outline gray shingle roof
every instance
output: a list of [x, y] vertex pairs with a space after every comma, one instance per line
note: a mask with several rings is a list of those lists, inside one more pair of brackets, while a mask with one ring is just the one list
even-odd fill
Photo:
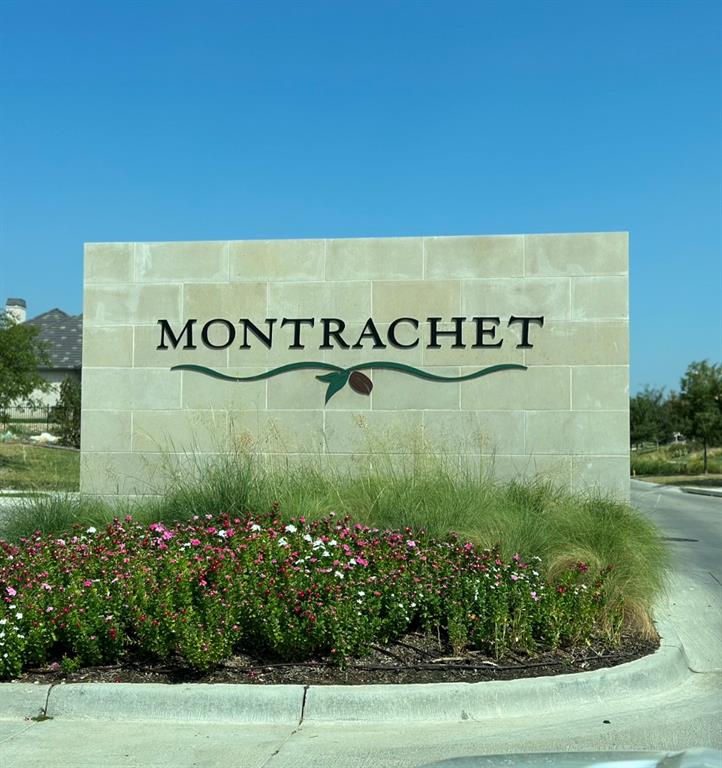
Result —
[[27, 324], [39, 327], [39, 339], [44, 342], [50, 359], [50, 368], [60, 368], [67, 369], [80, 368], [82, 363], [82, 315], [71, 316], [59, 309], [55, 308], [27, 321]]

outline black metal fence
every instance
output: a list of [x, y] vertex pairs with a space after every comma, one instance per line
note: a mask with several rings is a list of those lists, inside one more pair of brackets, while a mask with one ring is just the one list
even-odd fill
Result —
[[12, 428], [12, 426], [35, 428], [43, 428], [48, 432], [51, 425], [56, 424], [57, 414], [57, 407], [53, 406], [46, 406], [44, 407], [11, 407], [0, 411], [0, 426], [7, 428]]

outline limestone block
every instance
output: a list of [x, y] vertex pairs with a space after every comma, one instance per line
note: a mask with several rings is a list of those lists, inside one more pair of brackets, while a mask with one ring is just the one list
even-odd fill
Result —
[[311, 411], [269, 410], [256, 412], [248, 411], [229, 411], [229, 427], [232, 438], [236, 444], [254, 452], [269, 453], [299, 453], [320, 454], [323, 449], [323, 410]]
[[[562, 366], [531, 366], [526, 371], [520, 370], [501, 371], [461, 384], [461, 409], [466, 410], [565, 410], [571, 407], [570, 380], [570, 368]], [[477, 369], [464, 367], [460, 369], [462, 375], [468, 374]]]
[[533, 456], [527, 455], [522, 456], [496, 455], [493, 459], [493, 476], [501, 481], [518, 480], [530, 480], [539, 479], [550, 482], [561, 487], [570, 487], [572, 462], [571, 457], [558, 455], [551, 456], [537, 455]]
[[89, 285], [85, 287], [84, 308], [84, 327], [92, 325], [156, 324], [159, 317], [178, 322], [181, 318], [181, 285]]
[[600, 492], [604, 494], [610, 494], [622, 500], [629, 501], [630, 491], [630, 468], [628, 456], [600, 456], [586, 457], [574, 456], [572, 460], [572, 489], [580, 491]]
[[568, 278], [559, 277], [545, 278], [536, 277], [521, 279], [467, 279], [462, 282], [462, 303], [461, 314], [468, 317], [481, 316], [499, 316], [506, 323], [511, 316], [543, 316], [546, 322], [550, 320], [569, 320], [570, 312], [570, 282]]
[[83, 330], [83, 367], [131, 367], [133, 362], [133, 326], [85, 326]]
[[96, 410], [116, 410], [170, 409], [181, 408], [181, 373], [163, 369], [132, 369], [90, 368], [83, 371], [83, 409]]
[[[381, 369], [373, 372], [374, 388], [372, 392], [373, 410], [458, 410], [460, 402], [460, 388], [462, 383], [445, 381], [428, 381], [400, 372], [390, 371]], [[424, 369], [426, 372], [447, 377], [458, 377], [460, 372], [458, 367], [429, 367]]]
[[525, 262], [527, 275], [619, 275], [627, 273], [627, 250], [628, 236], [626, 232], [531, 235], [525, 235]]
[[185, 284], [183, 288], [183, 311], [184, 319], [195, 318], [199, 321], [195, 326], [199, 344], [202, 325], [209, 320], [215, 318], [224, 318], [236, 325], [240, 318], [248, 318], [260, 326], [267, 317], [267, 287], [266, 282], [224, 283]]
[[389, 452], [406, 453], [417, 449], [421, 441], [422, 428], [421, 411], [380, 411], [360, 412], [326, 411], [325, 419], [326, 453], [375, 454]]
[[328, 240], [326, 244], [326, 280], [413, 279], [423, 279], [423, 247], [421, 238], [369, 238]]
[[231, 241], [229, 245], [230, 253], [230, 279], [235, 282], [244, 281], [320, 281], [324, 279], [324, 255], [325, 245], [323, 240], [264, 240], [259, 241]]
[[435, 452], [441, 451], [474, 454], [523, 454], [525, 441], [524, 426], [524, 413], [520, 411], [423, 411], [424, 437]]
[[116, 452], [91, 453], [83, 452], [81, 455], [80, 470], [82, 493], [94, 495], [157, 495], [172, 482], [173, 473], [178, 469], [178, 457], [170, 454], [114, 453]]
[[280, 324], [282, 318], [313, 318], [328, 317], [338, 318], [348, 321], [365, 321], [372, 315], [371, 292], [371, 281], [356, 281], [350, 282], [286, 283], [281, 282], [269, 284], [268, 312], [270, 317], [277, 317]]
[[84, 249], [84, 283], [128, 283], [133, 281], [133, 265], [134, 243], [87, 243]]
[[520, 277], [524, 274], [523, 259], [523, 236], [467, 236], [463, 237], [424, 237], [425, 263], [425, 279], [515, 277]]
[[538, 340], [533, 348], [525, 350], [525, 360], [527, 365], [626, 365], [629, 359], [628, 344], [628, 327], [626, 322], [612, 321], [598, 321], [594, 322], [554, 322], [546, 324], [543, 329], [535, 329]]
[[628, 450], [628, 411], [529, 411], [526, 416], [527, 426], [526, 454], [578, 454], [585, 455], [626, 454]]
[[84, 410], [81, 419], [81, 445], [84, 452], [106, 452], [111, 451], [123, 452], [131, 450], [131, 411], [96, 411]]
[[229, 252], [228, 243], [223, 241], [172, 242], [138, 243], [135, 249], [135, 279], [139, 282], [216, 282], [228, 280], [229, 274]]
[[626, 410], [629, 406], [629, 368], [625, 365], [618, 366], [580, 366], [571, 368], [572, 394], [572, 409], [577, 410]]
[[136, 411], [133, 418], [132, 445], [134, 452], [169, 452], [175, 454], [189, 453], [194, 455], [204, 452], [219, 453], [228, 450], [228, 418], [226, 410], [193, 410], [185, 409], [181, 411]]
[[[405, 317], [415, 318], [423, 322], [429, 316], [439, 316], [445, 318], [461, 315], [461, 282], [457, 280], [422, 281], [414, 280], [395, 281], [389, 280], [375, 280], [373, 284], [373, 320], [378, 323], [389, 323], [398, 318]], [[418, 316], [421, 309], [424, 317]]]
[[[193, 371], [177, 372], [182, 378], [182, 405], [184, 409], [199, 410], [227, 410], [255, 412], [266, 408], [266, 380], [234, 382], [216, 379]], [[256, 366], [245, 368], [230, 368], [222, 372], [226, 375], [243, 378], [254, 376], [265, 372], [265, 368]]]
[[597, 277], [576, 277], [571, 279], [572, 289], [572, 320], [595, 320], [624, 319], [628, 318], [628, 282], [626, 276]]

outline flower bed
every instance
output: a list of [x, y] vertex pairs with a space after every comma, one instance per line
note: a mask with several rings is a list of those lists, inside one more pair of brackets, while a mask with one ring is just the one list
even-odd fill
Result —
[[340, 665], [369, 651], [373, 644], [386, 642], [415, 630], [444, 635], [454, 648], [477, 648], [498, 657], [511, 650], [530, 653], [586, 644], [604, 628], [609, 641], [616, 641], [622, 616], [606, 605], [605, 577], [609, 569], [594, 574], [580, 561], [551, 584], [542, 577], [538, 557], [527, 560], [517, 553], [507, 563], [493, 550], [481, 551], [453, 536], [443, 542], [418, 531], [372, 529], [332, 515], [322, 521], [281, 521], [276, 508], [270, 515], [249, 517], [207, 516], [189, 523], [140, 525], [128, 517], [99, 531], [92, 527], [63, 538], [44, 537], [40, 532], [16, 545], [0, 541], [0, 680], [15, 677], [30, 666], [58, 661], [67, 671], [82, 665], [110, 664], [126, 658], [154, 660], [179, 659], [195, 670], [208, 670], [239, 651], [281, 661], [329, 657]]

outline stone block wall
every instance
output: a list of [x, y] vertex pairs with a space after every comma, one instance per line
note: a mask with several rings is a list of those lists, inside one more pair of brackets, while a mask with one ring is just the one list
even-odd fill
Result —
[[[265, 456], [342, 468], [366, 465], [380, 449], [401, 456], [416, 449], [420, 435], [433, 450], [504, 478], [541, 473], [571, 488], [596, 486], [625, 498], [629, 490], [627, 233], [366, 239], [87, 244], [85, 254], [81, 491], [102, 496], [150, 494], [161, 491], [169, 469], [241, 447]], [[366, 370], [374, 388], [368, 397], [345, 386], [324, 405], [325, 384], [315, 378], [324, 370], [296, 370], [256, 382], [229, 382], [172, 366], [192, 363], [234, 377], [255, 376], [290, 362], [329, 363], [343, 368], [373, 361], [393, 361], [446, 377], [461, 377], [487, 366], [508, 363], [526, 366], [526, 370], [504, 370], [470, 381], [431, 382], [391, 370]], [[345, 336], [353, 345], [370, 317], [384, 340], [393, 320], [403, 317], [419, 318], [419, 343], [416, 347], [357, 348], [324, 350], [321, 323], [303, 329], [304, 349], [289, 349], [290, 330], [278, 327], [282, 318], [343, 318]], [[266, 318], [277, 318], [272, 348], [257, 342], [242, 350], [239, 340], [225, 348], [208, 348], [199, 340], [203, 325], [214, 318], [249, 318], [262, 328]], [[451, 317], [500, 317], [495, 336], [485, 335], [485, 342], [503, 340], [503, 347], [474, 347], [474, 327], [465, 332], [465, 347], [452, 347], [453, 337], [443, 337], [438, 348], [430, 348], [429, 316], [442, 318], [439, 329], [452, 330]], [[196, 320], [193, 349], [159, 349], [162, 318], [178, 333], [190, 317]], [[544, 326], [530, 326], [531, 347], [522, 347], [520, 325], [507, 326], [510, 316], [544, 316]], [[409, 324], [397, 327], [399, 342], [410, 345], [417, 336]], [[222, 346], [217, 326], [208, 335], [212, 345]]]

